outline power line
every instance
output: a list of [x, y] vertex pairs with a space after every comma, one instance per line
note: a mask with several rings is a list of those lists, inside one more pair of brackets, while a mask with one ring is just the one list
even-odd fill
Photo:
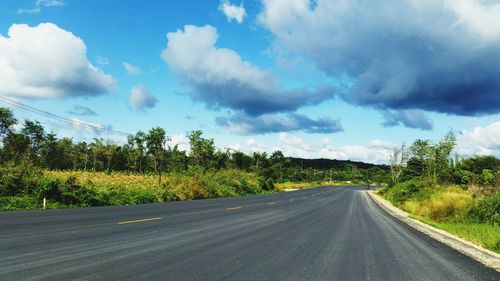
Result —
[[130, 134], [125, 132], [117, 131], [106, 129], [102, 127], [71, 119], [60, 116], [46, 111], [42, 110], [36, 108], [8, 98], [4, 96], [0, 95], [0, 101], [11, 106], [33, 113], [43, 116], [50, 119], [54, 120], [74, 126], [82, 128], [110, 134], [125, 136], [129, 136]]

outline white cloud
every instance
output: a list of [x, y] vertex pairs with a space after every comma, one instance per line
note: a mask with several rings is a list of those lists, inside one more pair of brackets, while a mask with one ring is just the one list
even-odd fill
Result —
[[63, 6], [64, 4], [64, 0], [37, 0], [36, 3], [37, 6], [53, 7], [56, 6]]
[[139, 75], [141, 73], [141, 69], [138, 67], [134, 65], [127, 62], [123, 62], [123, 66], [128, 73], [132, 75]]
[[12, 97], [33, 98], [69, 98], [83, 96], [94, 96], [103, 94], [115, 86], [116, 82], [113, 77], [104, 73], [89, 62], [86, 56], [86, 47], [83, 41], [70, 32], [66, 31], [51, 23], [42, 23], [35, 27], [31, 27], [25, 24], [14, 24], [9, 29], [7, 38], [0, 35], [0, 94]]
[[240, 24], [243, 22], [245, 15], [246, 17], [246, 12], [242, 1], [239, 6], [233, 5], [228, 1], [230, 0], [222, 0], [219, 6], [219, 10], [224, 13], [227, 18], [229, 22], [233, 20], [234, 20]]
[[33, 8], [25, 9], [27, 8], [22, 8], [18, 9], [17, 13], [21, 13], [36, 14], [41, 12], [42, 7], [55, 7], [64, 6], [64, 1], [62, 0], [37, 0]]
[[378, 164], [386, 164], [391, 150], [398, 145], [396, 144], [379, 140], [374, 140], [366, 144], [358, 145], [351, 145], [337, 146], [332, 144], [329, 138], [323, 138], [317, 142], [309, 143], [305, 142], [302, 138], [290, 135], [282, 132], [279, 136], [280, 145], [275, 148], [282, 150], [284, 154], [288, 156], [313, 159], [318, 158], [359, 161]]
[[461, 131], [457, 138], [457, 145], [455, 151], [462, 156], [487, 155], [494, 155], [500, 158], [500, 122], [495, 122], [485, 127], [476, 127], [470, 131], [465, 130]]
[[156, 98], [152, 93], [148, 91], [146, 87], [142, 85], [137, 85], [132, 88], [129, 98], [128, 102], [130, 107], [134, 109], [140, 110], [144, 110], [149, 108], [153, 108], [156, 104], [158, 100]]
[[203, 102], [212, 108], [228, 108], [238, 111], [243, 111], [252, 116], [275, 112], [292, 111], [302, 106], [316, 104], [333, 97], [333, 93], [329, 87], [320, 87], [312, 91], [305, 88], [286, 90], [282, 89], [281, 82], [268, 72], [242, 59], [239, 54], [229, 49], [215, 47], [218, 36], [217, 30], [213, 27], [208, 25], [202, 27], [186, 25], [183, 30], [167, 33], [167, 48], [162, 51], [161, 57], [179, 77], [189, 89], [187, 94], [194, 100]]
[[166, 143], [166, 147], [168, 147], [172, 148], [176, 145], [177, 145], [179, 150], [181, 151], [185, 151], [189, 152], [190, 151], [189, 140], [185, 135], [178, 134], [170, 137], [170, 141], [169, 139]]
[[255, 139], [251, 138], [250, 138], [245, 140], [246, 146], [246, 150], [248, 153], [259, 152], [263, 152], [266, 150], [264, 145], [258, 142]]

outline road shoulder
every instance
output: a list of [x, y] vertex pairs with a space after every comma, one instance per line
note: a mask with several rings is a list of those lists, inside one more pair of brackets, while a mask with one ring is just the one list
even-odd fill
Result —
[[371, 199], [385, 211], [400, 221], [425, 234], [478, 261], [485, 265], [494, 269], [500, 272], [500, 255], [492, 251], [483, 248], [477, 245], [451, 234], [443, 230], [434, 227], [412, 218], [405, 212], [394, 206], [388, 201], [371, 191], [367, 191], [368, 194]]

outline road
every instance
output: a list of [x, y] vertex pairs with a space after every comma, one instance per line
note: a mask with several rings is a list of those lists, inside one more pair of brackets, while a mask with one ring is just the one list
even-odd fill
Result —
[[268, 195], [221, 199], [114, 207], [38, 211], [0, 212], [0, 280], [260, 280], [493, 280], [500, 280], [500, 273], [488, 268], [448, 247], [396, 221], [377, 206], [362, 189], [350, 187], [321, 187], [313, 189]]

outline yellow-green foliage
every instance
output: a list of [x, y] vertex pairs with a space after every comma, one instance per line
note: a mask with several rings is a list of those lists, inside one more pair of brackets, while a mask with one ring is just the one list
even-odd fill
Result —
[[435, 193], [432, 194], [431, 197], [425, 200], [421, 201], [412, 200], [406, 201], [402, 204], [402, 208], [406, 211], [413, 214], [424, 217], [428, 217], [437, 221], [442, 221], [451, 218], [460, 218], [464, 216], [473, 200], [472, 195], [464, 190], [454, 187], [448, 187], [446, 188], [436, 189]]
[[489, 249], [500, 253], [500, 194], [496, 193], [480, 196], [475, 196], [473, 192], [469, 190], [464, 190], [455, 186], [444, 186], [427, 187], [420, 185], [416, 185], [404, 183], [395, 187], [383, 190], [379, 193], [407, 212], [414, 215], [418, 219], [483, 246]]
[[[107, 197], [119, 197], [120, 200], [111, 200], [110, 205], [121, 204], [174, 201], [181, 201], [186, 200], [236, 196], [248, 194], [255, 194], [263, 192], [258, 183], [259, 177], [255, 174], [237, 170], [228, 170], [188, 173], [169, 173], [162, 176], [161, 184], [158, 181], [158, 176], [149, 174], [135, 174], [115, 172], [109, 174], [102, 172], [64, 171], [44, 171], [44, 177], [49, 178], [54, 178], [63, 181], [70, 177], [75, 177], [77, 184], [96, 190], [99, 194], [103, 194], [107, 195], [106, 202], [110, 201]], [[127, 196], [135, 198], [131, 203]]]
[[292, 182], [276, 183], [274, 188], [278, 191], [282, 191], [286, 189], [303, 189], [315, 187], [320, 186], [338, 186], [345, 185], [345, 183], [341, 182], [326, 181], [322, 182]]
[[321, 185], [319, 184], [321, 183], [313, 182], [286, 182], [282, 183], [279, 183], [275, 184], [275, 189], [281, 191], [287, 189], [304, 189], [313, 187]]

